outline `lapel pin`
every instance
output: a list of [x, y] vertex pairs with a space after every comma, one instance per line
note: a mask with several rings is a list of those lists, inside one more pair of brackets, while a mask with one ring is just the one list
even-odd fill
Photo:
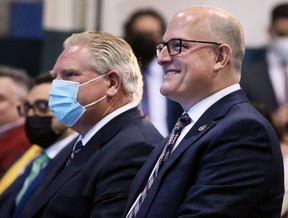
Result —
[[199, 127], [198, 130], [199, 131], [203, 131], [207, 126], [208, 125], [203, 125]]

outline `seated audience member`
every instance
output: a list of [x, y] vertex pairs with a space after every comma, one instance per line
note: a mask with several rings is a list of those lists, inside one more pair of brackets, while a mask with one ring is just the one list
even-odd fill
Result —
[[67, 155], [69, 155], [78, 135], [72, 130], [56, 120], [48, 106], [49, 93], [53, 79], [49, 72], [38, 76], [31, 90], [18, 107], [19, 116], [25, 117], [25, 130], [28, 138], [31, 144], [40, 146], [43, 149], [35, 157], [24, 169], [14, 183], [12, 182], [3, 193], [0, 198], [0, 215], [7, 218], [12, 217], [22, 217], [22, 210], [27, 207], [29, 203], [36, 191], [44, 189], [62, 168], [63, 163], [66, 160], [63, 160], [57, 155], [66, 150]]
[[156, 146], [147, 160], [136, 176], [131, 186], [124, 217], [129, 218], [182, 217], [233, 218], [280, 217], [284, 187], [283, 162], [278, 138], [271, 124], [252, 106], [239, 84], [241, 75], [241, 67], [245, 49], [244, 36], [242, 27], [238, 20], [230, 13], [220, 8], [205, 6], [194, 6], [182, 10], [174, 15], [168, 25], [162, 41], [156, 48], [158, 62], [163, 68], [165, 76], [160, 89], [161, 93], [179, 103], [185, 111], [176, 124], [171, 136]]
[[282, 132], [286, 125], [288, 125], [288, 3], [282, 3], [274, 6], [271, 12], [270, 26], [269, 29], [270, 42], [267, 48], [265, 55], [256, 62], [250, 63], [249, 67], [243, 69], [241, 81], [241, 86], [247, 94], [247, 96], [252, 103], [263, 104], [272, 114], [272, 118], [278, 132]]
[[49, 106], [58, 121], [78, 132], [80, 136], [68, 155], [62, 155], [62, 169], [55, 178], [46, 185], [35, 193], [20, 215], [21, 218], [42, 217], [95, 217], [112, 218], [119, 217], [123, 214], [130, 186], [134, 177], [156, 144], [163, 139], [161, 135], [144, 114], [139, 106], [142, 94], [142, 78], [138, 62], [129, 44], [122, 39], [103, 32], [84, 32], [71, 35], [64, 43], [64, 50], [58, 58], [51, 72], [54, 78], [50, 92]]
[[148, 116], [151, 121], [164, 137], [166, 137], [173, 127], [179, 116], [182, 114], [183, 110], [179, 104], [170, 100], [160, 93], [160, 86], [163, 80], [163, 71], [161, 66], [157, 62], [155, 48], [158, 43], [160, 43], [165, 32], [166, 22], [160, 13], [152, 9], [140, 9], [132, 13], [127, 20], [124, 27], [124, 37], [131, 46], [141, 65], [141, 71], [143, 76], [144, 86], [143, 96], [141, 102], [141, 106], [144, 114]]
[[0, 66], [0, 178], [11, 164], [25, 151], [31, 146], [26, 136], [24, 128], [24, 118], [19, 115], [16, 108], [20, 101], [28, 92], [31, 86], [31, 80], [24, 70], [20, 69], [13, 68], [8, 66]]
[[[281, 147], [284, 160], [284, 167], [286, 172], [288, 172], [287, 168], [288, 160], [287, 154], [288, 150], [287, 138], [288, 132], [287, 125], [288, 127], [288, 3], [286, 2], [275, 5], [271, 11], [269, 33], [270, 41], [267, 47], [265, 55], [257, 61], [251, 64], [243, 69], [241, 81], [241, 85], [250, 101], [253, 103], [265, 105], [272, 115], [272, 120], [277, 132], [281, 143]], [[288, 181], [288, 177], [285, 173], [285, 192], [282, 210], [283, 217], [288, 217], [288, 203], [287, 199]]]

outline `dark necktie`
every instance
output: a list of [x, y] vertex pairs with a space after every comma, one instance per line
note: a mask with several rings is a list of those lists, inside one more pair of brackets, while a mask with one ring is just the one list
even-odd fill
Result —
[[176, 123], [174, 128], [173, 129], [169, 139], [166, 145], [165, 146], [164, 152], [162, 154], [160, 158], [159, 165], [159, 169], [161, 169], [161, 168], [165, 162], [166, 162], [170, 155], [178, 138], [180, 135], [182, 130], [186, 125], [190, 124], [191, 120], [191, 119], [188, 114], [185, 114], [181, 116]]
[[127, 215], [126, 218], [132, 218], [136, 216], [139, 210], [139, 209], [143, 202], [146, 196], [147, 192], [151, 187], [159, 171], [163, 165], [167, 160], [171, 154], [173, 150], [175, 144], [182, 131], [185, 126], [191, 123], [191, 119], [188, 114], [185, 113], [179, 118], [174, 127], [168, 141], [167, 142], [160, 156], [158, 161], [151, 174], [142, 192], [138, 197]]
[[66, 165], [68, 165], [72, 160], [80, 151], [84, 146], [83, 145], [81, 140], [79, 141], [78, 141], [74, 147], [69, 159]]

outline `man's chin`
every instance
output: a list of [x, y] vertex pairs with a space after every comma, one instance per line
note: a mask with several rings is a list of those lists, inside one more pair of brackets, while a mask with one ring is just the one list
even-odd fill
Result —
[[170, 100], [174, 100], [171, 98], [173, 98], [173, 94], [174, 94], [172, 89], [168, 87], [161, 87], [160, 89], [160, 93], [164, 96], [170, 99]]

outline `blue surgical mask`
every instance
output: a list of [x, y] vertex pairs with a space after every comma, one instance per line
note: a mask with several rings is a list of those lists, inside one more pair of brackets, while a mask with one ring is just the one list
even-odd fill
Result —
[[49, 95], [49, 107], [52, 112], [55, 116], [58, 121], [69, 127], [73, 126], [82, 116], [86, 110], [87, 107], [91, 106], [96, 104], [108, 96], [106, 95], [99, 99], [87, 105], [83, 106], [79, 103], [77, 99], [79, 87], [87, 84], [101, 78], [107, 74], [104, 74], [100, 76], [92, 79], [81, 84], [79, 82], [60, 80], [53, 80], [52, 85]]

